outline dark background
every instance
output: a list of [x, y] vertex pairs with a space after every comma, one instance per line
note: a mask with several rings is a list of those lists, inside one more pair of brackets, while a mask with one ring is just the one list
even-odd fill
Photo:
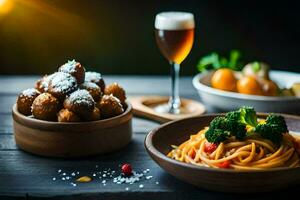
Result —
[[168, 64], [158, 50], [154, 38], [154, 22], [155, 14], [162, 11], [174, 10], [194, 12], [196, 20], [196, 39], [192, 51], [182, 66], [182, 74], [191, 75], [197, 73], [196, 66], [200, 57], [215, 50], [226, 55], [233, 48], [242, 50], [245, 61], [261, 60], [270, 64], [272, 68], [300, 72], [299, 50], [300, 40], [300, 13], [298, 4], [291, 1], [227, 1], [205, 0], [198, 1], [178, 0], [141, 0], [137, 1], [123, 0], [16, 0], [6, 0], [13, 1], [12, 9], [6, 14], [0, 14], [0, 74], [38, 74], [51, 72], [69, 59], [76, 59], [89, 69], [95, 70], [107, 74], [142, 74], [146, 75], [159, 74], [169, 74]]

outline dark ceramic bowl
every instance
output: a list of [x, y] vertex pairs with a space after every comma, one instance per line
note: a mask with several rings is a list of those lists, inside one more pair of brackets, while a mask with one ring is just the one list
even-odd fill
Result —
[[[178, 145], [187, 140], [188, 140], [191, 134], [195, 134], [204, 127], [209, 125], [210, 121], [218, 115], [204, 115], [199, 117], [189, 118], [168, 123], [161, 126], [155, 129], [148, 134], [145, 140], [145, 147], [152, 158], [157, 164], [167, 172], [177, 178], [183, 181], [197, 186], [203, 188], [216, 191], [242, 193], [263, 192], [286, 188], [295, 185], [300, 185], [300, 168], [281, 168], [258, 171], [238, 171], [230, 169], [216, 169], [203, 166], [203, 167], [181, 162], [167, 157], [166, 155], [171, 149], [171, 145]], [[300, 117], [288, 115], [284, 115], [290, 131], [300, 132]], [[265, 114], [261, 114], [260, 117], [265, 117]]]

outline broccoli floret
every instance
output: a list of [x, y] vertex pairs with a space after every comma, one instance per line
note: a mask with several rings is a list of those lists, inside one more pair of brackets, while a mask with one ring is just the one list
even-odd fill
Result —
[[255, 131], [256, 132], [261, 135], [262, 138], [268, 139], [277, 144], [281, 142], [283, 134], [277, 130], [276, 129], [277, 126], [272, 125], [268, 124], [260, 124], [256, 126]]
[[224, 141], [230, 136], [230, 132], [226, 130], [227, 122], [227, 121], [225, 117], [216, 117], [211, 121], [209, 129], [206, 131], [205, 136], [208, 141], [208, 142], [215, 143], [219, 143]]
[[253, 127], [254, 127], [258, 124], [257, 120], [257, 116], [255, 111], [253, 107], [245, 107], [247, 106], [240, 108], [239, 111], [241, 114], [241, 115], [240, 119], [242, 123], [249, 125]]
[[284, 133], [288, 132], [288, 130], [285, 119], [283, 119], [285, 118], [279, 115], [269, 115], [266, 120], [266, 123], [269, 124], [275, 125], [278, 126], [277, 129], [279, 131], [282, 133]]
[[268, 139], [277, 144], [281, 142], [284, 133], [288, 132], [288, 129], [285, 121], [283, 117], [278, 115], [269, 115], [266, 120], [266, 123], [262, 124], [258, 124], [255, 128], [255, 132], [256, 132], [262, 136], [263, 138]]
[[216, 117], [212, 122], [211, 120], [210, 126], [208, 130], [205, 134], [205, 136], [208, 141], [212, 143], [217, 143], [225, 141], [225, 140], [231, 136], [235, 136], [237, 139], [242, 140], [246, 135], [247, 130], [246, 129], [246, 125], [243, 124], [237, 120], [235, 120], [232, 118], [220, 117]]
[[251, 127], [255, 127], [258, 123], [257, 120], [257, 116], [255, 111], [253, 107], [246, 107], [246, 106], [241, 108], [237, 111], [233, 111], [226, 114], [226, 118], [234, 121], [238, 121], [243, 124], [253, 126]]

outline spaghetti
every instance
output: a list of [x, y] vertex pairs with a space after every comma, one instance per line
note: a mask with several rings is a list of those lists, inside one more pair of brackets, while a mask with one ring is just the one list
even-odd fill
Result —
[[205, 133], [208, 129], [208, 126], [194, 135], [190, 135], [190, 139], [178, 146], [173, 146], [173, 150], [170, 151], [167, 156], [176, 160], [191, 164], [216, 168], [230, 168], [240, 170], [258, 170], [283, 167], [300, 167], [300, 159], [296, 148], [299, 147], [299, 143], [297, 143], [294, 137], [287, 133], [284, 135], [280, 144], [276, 144], [269, 140], [256, 135], [247, 136], [244, 140], [238, 140], [234, 137], [229, 138], [226, 140], [217, 144], [209, 143], [205, 137]]

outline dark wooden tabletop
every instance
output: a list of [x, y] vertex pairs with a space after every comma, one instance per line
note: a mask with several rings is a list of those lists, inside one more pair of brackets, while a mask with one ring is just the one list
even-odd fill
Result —
[[[78, 159], [55, 159], [36, 156], [22, 151], [17, 148], [13, 136], [11, 109], [17, 95], [21, 90], [32, 87], [35, 81], [39, 77], [30, 76], [26, 77], [22, 76], [0, 76], [0, 199], [39, 199], [43, 198], [54, 199], [141, 199], [210, 199], [234, 199], [238, 198], [247, 199], [268, 199], [275, 195], [285, 197], [296, 195], [297, 190], [294, 188], [284, 191], [261, 194], [244, 195], [223, 193], [207, 191], [182, 182], [165, 173], [158, 165], [151, 160], [144, 148], [143, 142], [146, 134], [152, 129], [160, 124], [148, 120], [136, 118], [133, 119], [133, 128], [134, 134], [132, 142], [127, 147], [120, 151], [109, 155], [100, 156]], [[149, 94], [168, 95], [170, 90], [168, 77], [117, 76], [105, 76], [107, 82], [118, 81], [126, 90], [129, 96], [134, 95], [145, 95]], [[138, 173], [144, 174], [140, 181], [133, 184], [117, 184], [113, 182], [113, 177], [117, 176], [120, 172], [119, 167], [121, 163], [130, 163]], [[180, 88], [182, 97], [200, 100], [191, 83], [192, 77], [185, 77], [181, 79], [181, 84]], [[87, 175], [93, 177], [94, 181], [87, 183], [82, 183], [75, 186], [71, 184], [77, 177]], [[112, 177], [107, 176], [103, 177], [104, 171], [116, 171]], [[71, 177], [66, 180], [62, 180], [62, 177]], [[213, 110], [207, 109], [210, 113]]]

